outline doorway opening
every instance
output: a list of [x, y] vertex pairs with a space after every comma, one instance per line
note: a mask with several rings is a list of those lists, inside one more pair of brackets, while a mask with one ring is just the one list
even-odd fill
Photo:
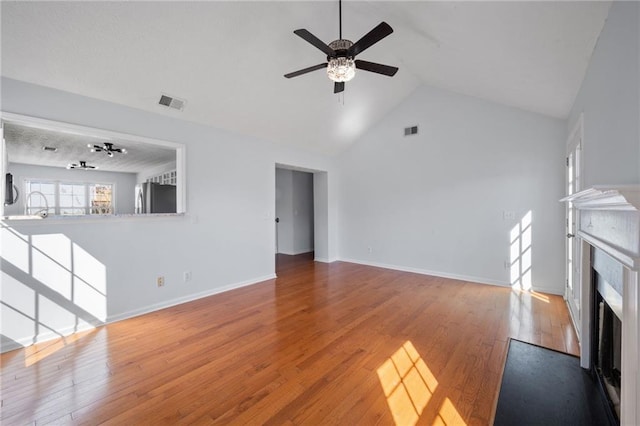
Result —
[[291, 166], [276, 164], [275, 175], [275, 241], [276, 275], [280, 269], [293, 263], [323, 261], [327, 256], [326, 251], [328, 235], [326, 231], [327, 217], [327, 199], [326, 172], [310, 170]]

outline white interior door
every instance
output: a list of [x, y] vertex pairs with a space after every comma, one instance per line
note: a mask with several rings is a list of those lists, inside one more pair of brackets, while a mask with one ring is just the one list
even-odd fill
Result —
[[[581, 311], [580, 300], [581, 248], [578, 240], [575, 236], [577, 232], [579, 219], [575, 208], [572, 203], [567, 203], [566, 212], [566, 298], [574, 320], [579, 324]], [[572, 135], [568, 143], [568, 149], [566, 161], [567, 168], [566, 177], [566, 194], [571, 195], [581, 190], [581, 164], [582, 126], [579, 125]]]

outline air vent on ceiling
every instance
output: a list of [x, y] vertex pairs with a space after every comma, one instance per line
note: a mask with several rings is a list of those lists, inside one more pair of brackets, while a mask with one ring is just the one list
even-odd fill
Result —
[[57, 152], [58, 148], [56, 147], [42, 146], [43, 151], [52, 152]]
[[418, 133], [418, 128], [417, 126], [413, 126], [411, 127], [406, 127], [404, 130], [404, 136], [408, 136], [413, 135]]
[[182, 111], [184, 108], [186, 102], [185, 100], [163, 94], [162, 93], [160, 100], [159, 99], [159, 104], [166, 107]]

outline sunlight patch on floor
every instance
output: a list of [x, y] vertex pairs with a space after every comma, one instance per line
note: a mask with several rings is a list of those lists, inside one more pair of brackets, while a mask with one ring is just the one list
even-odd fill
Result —
[[377, 369], [377, 373], [396, 425], [415, 425], [423, 411], [429, 402], [438, 385], [437, 381], [426, 364], [410, 341], [407, 341], [388, 359]]
[[25, 367], [28, 367], [51, 355], [61, 349], [65, 346], [63, 339], [55, 339], [57, 340], [50, 341], [40, 344], [36, 344], [29, 346], [25, 348]]
[[530, 291], [531, 296], [538, 300], [543, 302], [545, 303], [549, 303], [549, 298], [548, 296], [538, 292], [534, 291]]
[[466, 426], [466, 423], [462, 419], [460, 415], [453, 404], [449, 398], [445, 398], [441, 406], [437, 416], [433, 423], [434, 426], [445, 426], [457, 425]]
[[75, 333], [71, 335], [44, 342], [34, 344], [25, 348], [24, 356], [25, 358], [25, 368], [33, 365], [58, 351], [68, 345], [74, 343], [96, 331], [95, 329], [91, 329], [84, 331]]

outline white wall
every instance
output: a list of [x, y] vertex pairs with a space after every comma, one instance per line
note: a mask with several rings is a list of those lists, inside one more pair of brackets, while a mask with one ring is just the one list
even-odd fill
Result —
[[[186, 216], [105, 220], [90, 223], [76, 220], [56, 221], [2, 221], [2, 290], [1, 298], [2, 332], [9, 343], [18, 342], [22, 344], [73, 331], [77, 322], [99, 322], [121, 318], [273, 277], [275, 272], [274, 248], [275, 244], [275, 163], [282, 163], [326, 172], [330, 178], [334, 172], [329, 158], [161, 115], [146, 112], [22, 82], [2, 78], [2, 107], [4, 111], [186, 144], [187, 167]], [[335, 258], [336, 232], [335, 180], [328, 178], [327, 215], [326, 252], [319, 254], [325, 259]], [[30, 267], [29, 256], [42, 257], [42, 266]], [[83, 287], [85, 291], [66, 298], [70, 286]], [[167, 284], [162, 288], [156, 288], [156, 276], [164, 276]], [[192, 282], [183, 283], [183, 271], [192, 271]], [[29, 316], [50, 324], [36, 327]], [[5, 330], [9, 324], [17, 324], [15, 329]]]
[[[328, 176], [326, 172], [317, 172], [313, 174], [313, 179], [314, 227], [313, 231], [314, 235], [314, 260], [322, 262], [331, 262], [337, 260], [337, 238], [329, 240], [326, 236], [328, 235], [330, 223], [337, 223], [337, 196], [336, 191], [329, 192], [329, 185]], [[334, 172], [333, 176], [337, 175]]]
[[[564, 282], [564, 206], [558, 201], [563, 195], [564, 180], [565, 122], [430, 87], [422, 87], [364, 136], [340, 157], [339, 226], [340, 259], [482, 282], [507, 285], [511, 284], [510, 269], [503, 264], [510, 259], [510, 231], [528, 211], [532, 211], [532, 284], [535, 289], [562, 295]], [[403, 137], [403, 127], [419, 125], [418, 135]], [[514, 212], [514, 219], [503, 219], [503, 211]]]
[[313, 191], [313, 174], [299, 171], [277, 168], [276, 173], [276, 214], [280, 220], [277, 226], [278, 230], [278, 252], [283, 254], [294, 255], [310, 252], [314, 250], [314, 214]]
[[313, 192], [313, 174], [299, 171], [292, 171], [293, 183], [293, 204], [294, 226], [294, 234], [293, 249], [296, 254], [312, 252], [314, 249], [314, 215]]
[[291, 170], [276, 168], [276, 215], [279, 220], [277, 227], [277, 252], [285, 254], [293, 254], [294, 229], [293, 222], [293, 174]]
[[589, 63], [586, 74], [568, 120], [568, 131], [573, 130], [582, 112], [584, 123], [583, 158], [583, 189], [594, 185], [631, 184], [640, 182], [640, 40], [640, 3], [634, 2], [614, 1]]
[[5, 206], [5, 215], [19, 215], [24, 214], [25, 201], [26, 197], [24, 181], [31, 178], [56, 180], [66, 182], [91, 183], [110, 183], [114, 185], [114, 205], [115, 213], [120, 214], [134, 214], [135, 194], [136, 174], [132, 173], [120, 173], [100, 171], [68, 170], [65, 168], [29, 165], [16, 163], [9, 163], [8, 170], [14, 177], [14, 184], [19, 188], [20, 194], [18, 202], [13, 205]]

